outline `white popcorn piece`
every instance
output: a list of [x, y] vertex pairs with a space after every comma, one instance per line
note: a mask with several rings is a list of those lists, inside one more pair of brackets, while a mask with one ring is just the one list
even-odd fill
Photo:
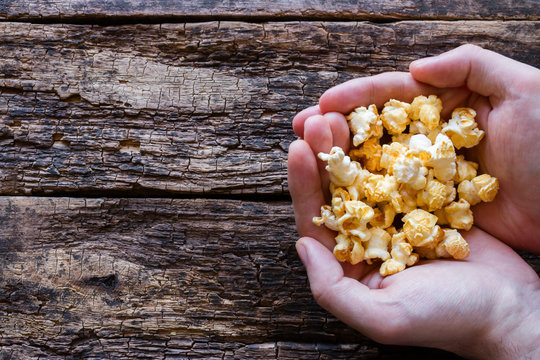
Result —
[[377, 227], [371, 229], [371, 236], [367, 244], [364, 255], [365, 259], [374, 259], [378, 258], [384, 261], [391, 257], [388, 251], [388, 245], [392, 237], [384, 230]]
[[450, 138], [443, 134], [438, 134], [435, 143], [431, 146], [429, 150], [431, 157], [426, 163], [429, 166], [433, 168], [435, 177], [442, 182], [450, 180], [455, 176], [456, 170], [456, 155], [454, 147]]
[[358, 146], [371, 137], [381, 138], [382, 134], [382, 121], [380, 120], [376, 106], [371, 105], [367, 108], [363, 107], [358, 107], [350, 114], [345, 118], [348, 120], [350, 129], [353, 134], [353, 145]]
[[444, 235], [442, 241], [437, 245], [436, 252], [436, 256], [443, 258], [453, 257], [455, 259], [463, 259], [469, 256], [470, 250], [468, 244], [462, 236], [457, 230], [453, 229], [443, 229]]
[[422, 209], [416, 209], [405, 215], [402, 220], [404, 223], [403, 230], [410, 244], [415, 247], [433, 246], [439, 242], [443, 236], [443, 232], [437, 224], [437, 217], [434, 215]]
[[477, 176], [470, 180], [465, 180], [460, 183], [458, 187], [458, 191], [460, 199], [464, 199], [471, 205], [475, 205], [481, 201], [488, 202], [493, 201], [498, 191], [499, 187], [498, 179], [487, 174], [482, 174], [484, 175]]
[[459, 149], [463, 147], [470, 148], [476, 146], [482, 139], [485, 133], [481, 130], [477, 128], [477, 124], [475, 120], [476, 112], [470, 108], [458, 108], [453, 111], [452, 116], [448, 123], [443, 126], [442, 133], [450, 137], [455, 147]]
[[318, 226], [324, 225], [331, 230], [335, 231], [339, 231], [337, 220], [333, 212], [332, 213], [332, 208], [328, 205], [323, 205], [321, 208], [321, 216], [319, 217], [313, 217], [313, 223]]
[[453, 202], [444, 208], [446, 218], [452, 228], [457, 229], [468, 230], [472, 227], [473, 221], [473, 214], [470, 209], [470, 205], [465, 199], [461, 199], [457, 202]]
[[396, 135], [402, 133], [410, 122], [410, 118], [408, 116], [411, 108], [410, 104], [393, 99], [392, 99], [385, 104], [380, 117], [383, 125], [387, 130], [390, 135]]
[[340, 147], [333, 147], [329, 154], [319, 153], [318, 156], [321, 160], [328, 162], [326, 169], [329, 173], [330, 181], [338, 186], [349, 186], [353, 184], [361, 168], [359, 163], [350, 160], [349, 156], [346, 156]]
[[427, 168], [423, 166], [423, 162], [417, 157], [408, 154], [399, 156], [393, 166], [393, 174], [396, 179], [399, 183], [407, 184], [414, 190], [419, 190], [425, 187], [427, 182], [426, 176], [428, 172]]
[[440, 113], [442, 109], [442, 102], [438, 97], [434, 95], [430, 95], [429, 97], [421, 96], [416, 97], [411, 104], [410, 116], [411, 120], [420, 120], [429, 130], [433, 130], [439, 125], [440, 117]]
[[411, 266], [417, 263], [419, 259], [418, 254], [414, 254], [412, 245], [406, 241], [406, 237], [404, 233], [398, 233], [392, 236], [392, 243], [391, 258], [386, 260], [381, 266], [379, 271], [382, 276], [386, 276], [394, 274], [404, 270], [406, 266]]

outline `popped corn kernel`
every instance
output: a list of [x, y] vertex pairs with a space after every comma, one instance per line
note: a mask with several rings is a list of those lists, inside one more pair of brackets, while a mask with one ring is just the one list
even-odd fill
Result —
[[387, 129], [390, 135], [396, 135], [402, 133], [410, 122], [410, 118], [408, 116], [411, 108], [410, 104], [393, 99], [392, 99], [385, 104], [381, 114], [380, 118], [385, 129]]
[[337, 225], [340, 232], [345, 234], [354, 235], [364, 241], [368, 239], [370, 235], [366, 225], [374, 218], [374, 209], [361, 201], [353, 200], [344, 202], [345, 213], [337, 220]]
[[404, 270], [406, 266], [411, 266], [417, 263], [419, 259], [418, 254], [413, 253], [413, 246], [407, 242], [406, 237], [404, 233], [398, 233], [392, 236], [392, 243], [391, 258], [382, 263], [379, 271], [382, 276], [388, 276]]
[[402, 212], [403, 205], [403, 201], [398, 191], [398, 183], [395, 177], [390, 175], [375, 175], [371, 174], [366, 180], [364, 184], [366, 197], [368, 201], [371, 201], [376, 203], [381, 202], [390, 202], [394, 208], [396, 212]]
[[499, 187], [498, 179], [487, 174], [482, 174], [484, 175], [477, 176], [470, 180], [463, 180], [458, 186], [459, 198], [465, 200], [471, 204], [471, 206], [475, 205], [481, 201], [488, 202], [493, 201], [498, 191]]
[[453, 202], [444, 208], [446, 217], [451, 227], [455, 229], [469, 230], [472, 226], [473, 222], [473, 214], [470, 209], [470, 205], [465, 199], [461, 199], [457, 202]]
[[364, 167], [366, 169], [371, 172], [377, 172], [381, 170], [380, 160], [382, 155], [382, 147], [379, 143], [379, 140], [376, 138], [370, 138], [364, 142], [360, 149], [354, 149], [349, 152], [349, 156], [356, 159], [360, 160]]
[[339, 229], [336, 217], [332, 211], [332, 208], [328, 205], [323, 205], [321, 208], [321, 216], [319, 217], [314, 217], [313, 219], [313, 223], [318, 226], [320, 226], [323, 224], [329, 229], [334, 231], [338, 231]]
[[448, 123], [443, 126], [442, 133], [450, 137], [455, 147], [459, 149], [463, 147], [470, 148], [476, 146], [482, 139], [485, 133], [481, 130], [477, 128], [477, 124], [475, 120], [476, 112], [470, 108], [458, 108], [453, 111], [452, 116]]
[[420, 120], [429, 130], [433, 130], [439, 125], [440, 117], [440, 113], [442, 109], [442, 101], [438, 97], [434, 95], [430, 95], [429, 97], [421, 96], [415, 97], [411, 105], [410, 116], [411, 120]]
[[423, 189], [417, 193], [417, 205], [431, 212], [442, 208], [447, 202], [448, 197], [452, 195], [453, 186], [448, 186], [435, 179], [432, 178], [427, 181], [427, 184], [424, 189]]
[[370, 222], [373, 227], [379, 227], [385, 229], [391, 226], [394, 220], [396, 213], [392, 205], [388, 204], [380, 205], [383, 203], [379, 203], [375, 209], [374, 207], [374, 216]]
[[365, 249], [365, 253], [364, 255], [365, 259], [374, 259], [378, 258], [384, 261], [391, 257], [388, 251], [388, 245], [392, 237], [384, 230], [378, 227], [370, 228], [371, 232], [371, 236], [367, 243], [367, 247]]
[[360, 169], [359, 163], [350, 160], [349, 156], [346, 156], [341, 148], [337, 147], [333, 147], [329, 154], [319, 153], [318, 156], [321, 160], [328, 162], [326, 169], [329, 173], [330, 181], [339, 186], [349, 186], [353, 183]]
[[394, 142], [390, 145], [386, 144], [382, 146], [382, 154], [380, 160], [380, 166], [388, 171], [389, 175], [393, 173], [393, 167], [399, 156], [407, 152], [407, 147], [399, 143]]
[[[478, 175], [477, 174], [478, 164], [472, 161], [466, 161], [463, 155], [458, 155], [456, 161], [456, 172], [455, 176], [453, 180], [457, 183], [460, 183], [465, 180], [471, 180]], [[475, 205], [472, 202], [471, 205]]]
[[335, 237], [336, 243], [333, 250], [334, 255], [338, 261], [343, 262], [347, 261], [354, 265], [364, 260], [364, 256], [365, 250], [361, 242], [357, 237], [345, 235], [340, 233]]
[[379, 117], [377, 109], [375, 105], [370, 105], [368, 108], [362, 107], [357, 108], [345, 118], [348, 120], [349, 126], [353, 135], [353, 145], [358, 146], [371, 137], [380, 138], [382, 135], [382, 122]]
[[437, 217], [434, 215], [422, 209], [416, 209], [405, 215], [402, 220], [404, 221], [403, 231], [411, 245], [420, 247], [435, 244], [439, 242], [443, 235], [442, 229], [437, 224]]
[[420, 158], [416, 157], [409, 153], [409, 154], [399, 156], [396, 160], [392, 167], [393, 174], [399, 183], [407, 184], [414, 190], [419, 190], [425, 187], [427, 182], [426, 176], [428, 172], [427, 168], [423, 166], [423, 162]]
[[470, 250], [468, 244], [462, 236], [457, 230], [453, 229], [443, 229], [444, 235], [442, 241], [437, 245], [436, 252], [437, 256], [445, 258], [449, 257], [453, 257], [455, 259], [463, 259], [469, 256]]
[[455, 176], [456, 170], [456, 155], [454, 147], [450, 138], [443, 134], [438, 134], [435, 142], [429, 149], [431, 157], [426, 164], [433, 169], [435, 177], [441, 181], [446, 181], [450, 180]]

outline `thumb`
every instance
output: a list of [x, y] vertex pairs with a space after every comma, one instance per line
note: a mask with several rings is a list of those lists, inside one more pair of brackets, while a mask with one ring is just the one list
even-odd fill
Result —
[[367, 286], [352, 278], [345, 277], [342, 267], [330, 250], [313, 238], [305, 237], [297, 241], [296, 246], [297, 251], [306, 268], [312, 293], [317, 303], [344, 322], [368, 336], [378, 338], [385, 331], [380, 315], [383, 309], [374, 292], [381, 290], [370, 290]]
[[534, 68], [496, 53], [471, 44], [467, 44], [437, 56], [416, 60], [410, 64], [410, 72], [415, 80], [440, 88], [457, 87], [465, 85], [472, 91], [484, 96], [504, 96], [517, 80], [521, 78], [527, 80], [529, 72]]

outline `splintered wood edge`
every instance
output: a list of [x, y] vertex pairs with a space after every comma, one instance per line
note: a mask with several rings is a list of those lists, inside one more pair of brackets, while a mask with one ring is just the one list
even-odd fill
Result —
[[98, 2], [63, 0], [4, 0], [0, 9], [0, 19], [48, 21], [106, 21], [116, 18], [120, 21], [127, 21], [140, 18], [148, 21], [154, 18], [171, 21], [171, 19], [208, 18], [214, 19], [233, 18], [257, 20], [277, 20], [286, 18], [309, 19], [353, 19], [357, 20], [396, 19], [446, 19], [450, 20], [463, 19], [497, 19], [501, 20], [516, 19], [538, 20], [540, 13], [533, 3], [529, 2], [510, 3], [505, 1], [494, 1], [482, 0], [473, 2], [467, 1], [425, 3], [419, 0], [408, 1], [407, 5], [390, 0], [366, 1], [361, 2], [345, 0], [316, 4], [312, 1], [298, 0], [293, 1], [285, 0], [274, 1], [270, 10], [267, 2], [260, 0], [244, 1], [209, 1], [211, 0], [173, 2], [161, 0], [140, 1], [130, 0]]

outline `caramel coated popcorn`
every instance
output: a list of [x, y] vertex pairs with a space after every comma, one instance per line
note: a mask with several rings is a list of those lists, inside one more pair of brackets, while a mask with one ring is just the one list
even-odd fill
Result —
[[475, 120], [476, 112], [469, 108], [456, 108], [447, 122], [441, 119], [442, 102], [436, 95], [416, 97], [411, 104], [393, 99], [386, 102], [380, 114], [375, 105], [357, 108], [346, 117], [352, 134], [353, 147], [347, 155], [340, 147], [333, 147], [329, 154], [319, 153], [318, 157], [327, 163], [330, 181], [331, 204], [321, 206], [321, 216], [313, 218], [313, 222], [337, 232], [334, 254], [339, 261], [356, 264], [364, 260], [369, 263], [381, 262], [379, 273], [383, 276], [391, 275], [417, 263], [421, 259], [451, 258], [458, 259], [466, 258], [470, 252], [467, 242], [457, 230], [469, 230], [473, 224], [472, 206], [480, 202], [493, 201], [499, 189], [498, 179], [487, 174], [477, 175], [478, 164], [467, 160], [455, 150], [476, 146], [486, 134], [478, 128]]

